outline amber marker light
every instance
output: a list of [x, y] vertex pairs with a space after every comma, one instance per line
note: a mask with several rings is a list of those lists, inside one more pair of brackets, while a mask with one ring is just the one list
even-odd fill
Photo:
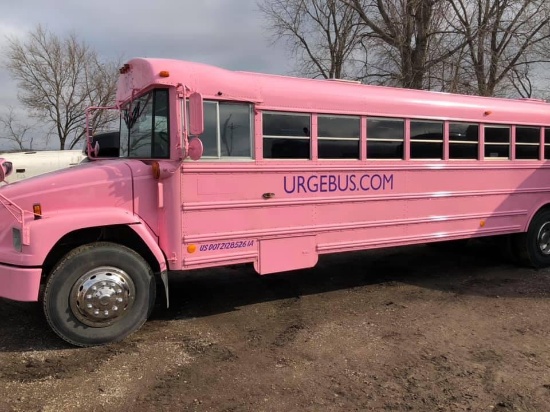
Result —
[[484, 116], [488, 116], [492, 114], [492, 111], [485, 111], [484, 114]]
[[169, 71], [168, 71], [162, 70], [164, 71], [160, 71], [160, 74], [159, 72], [160, 77], [169, 77], [170, 73], [169, 75]]
[[480, 227], [484, 227], [486, 222], [484, 221], [486, 220], [482, 220], [481, 222], [480, 220]]
[[35, 218], [36, 219], [40, 219], [42, 215], [41, 204], [38, 203], [33, 205], [33, 211]]
[[152, 172], [153, 176], [155, 179], [159, 179], [160, 177], [160, 164], [156, 161], [152, 163]]
[[187, 246], [187, 249], [188, 253], [194, 253], [196, 250], [196, 245], [192, 244], [191, 244]]

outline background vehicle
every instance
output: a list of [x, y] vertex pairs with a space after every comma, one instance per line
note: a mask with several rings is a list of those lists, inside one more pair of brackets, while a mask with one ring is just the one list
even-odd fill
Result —
[[0, 156], [13, 164], [13, 172], [6, 181], [0, 184], [12, 183], [34, 176], [72, 166], [79, 164], [87, 158], [82, 150], [56, 150], [54, 151], [31, 151], [4, 153], [0, 153]]
[[[89, 160], [86, 154], [87, 143], [83, 150], [52, 150], [12, 152], [0, 153], [0, 157], [12, 163], [13, 167], [13, 171], [5, 182], [0, 182], [0, 185], [16, 182], [27, 178], [76, 165]], [[93, 136], [93, 144], [99, 143], [100, 150], [98, 157], [118, 157], [118, 131], [112, 132], [99, 133]]]

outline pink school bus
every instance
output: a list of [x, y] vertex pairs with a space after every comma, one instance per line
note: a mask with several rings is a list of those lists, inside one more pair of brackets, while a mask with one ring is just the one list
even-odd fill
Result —
[[[102, 147], [89, 144], [90, 162], [0, 187], [0, 297], [22, 301], [41, 301], [47, 322], [60, 337], [77, 346], [99, 345], [121, 340], [142, 326], [153, 308], [156, 287], [161, 287], [168, 303], [168, 273], [250, 262], [260, 275], [313, 267], [321, 254], [501, 235], [521, 261], [537, 268], [550, 265], [550, 105], [541, 101], [488, 98], [363, 85], [342, 81], [305, 79], [228, 70], [184, 61], [136, 58], [121, 67], [116, 106], [108, 110], [120, 110], [120, 146], [116, 157], [98, 159]], [[8, 161], [0, 167], [0, 181], [10, 172]]]

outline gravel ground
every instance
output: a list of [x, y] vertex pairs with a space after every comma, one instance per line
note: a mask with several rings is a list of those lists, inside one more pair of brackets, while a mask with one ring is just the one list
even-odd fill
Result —
[[517, 267], [507, 261], [495, 245], [474, 242], [463, 251], [447, 251], [423, 245], [406, 248], [324, 256], [316, 268], [262, 277], [246, 266], [196, 272], [173, 277], [169, 310], [157, 305], [147, 325], [120, 344], [83, 349], [67, 346], [48, 329], [38, 304], [0, 300], [0, 411], [210, 411], [550, 411], [550, 321], [550, 270], [535, 270]]

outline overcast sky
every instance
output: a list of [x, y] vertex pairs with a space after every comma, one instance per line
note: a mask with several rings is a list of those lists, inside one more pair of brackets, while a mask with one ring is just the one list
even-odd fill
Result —
[[[23, 36], [39, 24], [60, 36], [74, 32], [105, 58], [127, 60], [133, 57], [158, 57], [183, 59], [217, 65], [229, 69], [255, 71], [277, 74], [289, 74], [292, 68], [282, 44], [273, 44], [263, 16], [259, 11], [255, 0], [95, 0], [91, 1], [71, 0], [3, 0], [0, 7], [0, 59], [5, 63], [6, 36]], [[7, 105], [18, 106], [16, 85], [2, 65], [0, 72], [0, 113], [5, 112]]]

